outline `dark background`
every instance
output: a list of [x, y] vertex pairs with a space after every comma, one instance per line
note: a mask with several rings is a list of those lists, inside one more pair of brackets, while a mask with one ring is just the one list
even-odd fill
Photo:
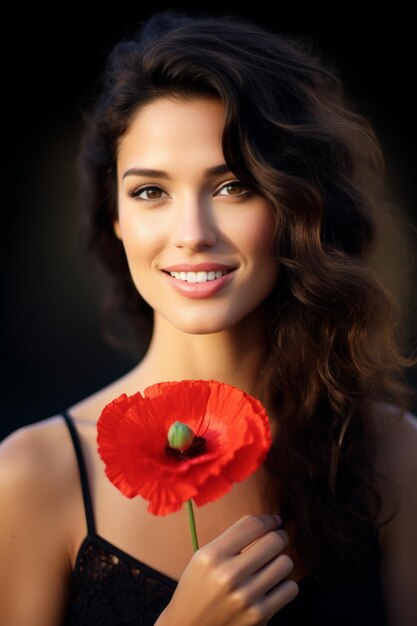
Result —
[[[157, 9], [198, 7], [187, 3], [173, 5], [161, 3], [148, 8], [137, 3], [120, 4], [111, 11], [90, 4], [88, 10], [69, 3], [48, 11], [39, 4], [31, 8], [16, 6], [3, 21], [2, 81], [3, 85], [2, 198], [3, 227], [2, 246], [2, 354], [3, 358], [0, 439], [19, 426], [48, 417], [88, 395], [124, 373], [135, 364], [137, 355], [125, 353], [106, 343], [101, 330], [100, 308], [104, 290], [101, 274], [85, 253], [79, 235], [79, 214], [75, 162], [81, 126], [80, 104], [103, 66], [106, 55], [118, 39], [133, 32], [138, 22]], [[238, 4], [198, 4], [203, 11], [239, 13], [276, 30], [295, 35], [307, 35], [316, 40], [325, 55], [336, 64], [349, 96], [372, 122], [383, 147], [387, 166], [387, 184], [398, 203], [399, 211], [413, 223], [417, 224], [415, 166], [416, 124], [415, 61], [416, 57], [414, 25], [400, 14], [378, 12], [366, 17], [346, 5], [335, 5], [333, 12], [300, 9], [298, 3], [276, 3], [277, 8], [266, 8], [266, 3], [256, 2], [256, 9], [241, 10]], [[416, 307], [415, 275], [409, 271], [409, 252], [404, 259], [395, 235], [388, 234], [386, 248], [380, 256], [379, 266], [388, 286], [393, 288], [405, 312], [403, 326], [410, 348], [416, 341], [414, 314]], [[407, 374], [413, 385], [417, 385], [416, 369]]]

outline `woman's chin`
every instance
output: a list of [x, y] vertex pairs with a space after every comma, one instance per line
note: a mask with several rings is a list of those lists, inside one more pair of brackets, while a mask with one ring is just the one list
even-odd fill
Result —
[[191, 335], [204, 335], [220, 333], [235, 327], [235, 320], [226, 319], [213, 319], [213, 317], [206, 319], [202, 319], [200, 318], [196, 320], [184, 320], [186, 319], [176, 320], [166, 318], [167, 321], [179, 331]]

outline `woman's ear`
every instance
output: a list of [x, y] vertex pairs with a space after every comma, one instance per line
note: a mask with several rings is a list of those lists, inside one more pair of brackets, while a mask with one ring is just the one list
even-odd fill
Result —
[[118, 219], [115, 219], [113, 223], [113, 226], [114, 232], [116, 236], [119, 240], [122, 240], [122, 236], [120, 226], [120, 224]]

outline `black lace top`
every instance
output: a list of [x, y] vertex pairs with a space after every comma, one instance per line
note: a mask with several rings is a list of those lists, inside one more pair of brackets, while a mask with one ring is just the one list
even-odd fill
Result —
[[[94, 517], [86, 470], [78, 435], [71, 417], [64, 413], [74, 446], [79, 468], [87, 521], [88, 533], [80, 546], [73, 574], [65, 626], [152, 626], [171, 599], [178, 582], [127, 554], [98, 535], [95, 530]], [[386, 626], [379, 575], [379, 557], [377, 536], [374, 532], [374, 549], [370, 558], [363, 566], [363, 575], [360, 582], [348, 573], [342, 574], [336, 569], [324, 577], [307, 576], [299, 582], [299, 595], [275, 615], [269, 622], [270, 626]]]

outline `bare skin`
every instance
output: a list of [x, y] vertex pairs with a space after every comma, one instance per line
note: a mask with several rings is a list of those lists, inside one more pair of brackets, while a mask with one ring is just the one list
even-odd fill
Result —
[[[265, 474], [262, 468], [219, 500], [195, 510], [201, 550], [193, 555], [185, 510], [159, 518], [148, 513], [145, 500], [124, 498], [106, 479], [96, 448], [96, 422], [104, 406], [122, 393], [133, 394], [160, 380], [213, 379], [228, 383], [256, 396], [258, 375], [268, 349], [264, 298], [280, 274], [268, 251], [271, 240], [271, 217], [264, 199], [258, 196], [228, 197], [229, 183], [235, 178], [228, 172], [209, 180], [204, 173], [208, 167], [224, 164], [221, 148], [222, 108], [210, 99], [186, 102], [161, 101], [142, 112], [122, 141], [118, 161], [119, 219], [114, 223], [115, 233], [124, 243], [135, 284], [155, 311], [154, 335], [144, 360], [124, 377], [69, 409], [81, 437], [91, 489], [98, 533], [112, 544], [180, 582], [172, 600], [156, 625], [213, 626], [213, 613], [216, 626], [263, 626], [269, 617], [297, 595], [297, 583], [305, 574], [305, 567], [293, 550], [291, 534], [287, 536], [270, 514], [279, 514], [279, 503], [270, 511], [264, 494]], [[70, 577], [80, 545], [87, 533], [77, 465], [66, 424], [57, 416], [13, 433], [0, 447], [0, 555], [0, 623], [16, 626], [59, 626], [65, 613]], [[417, 532], [417, 499], [414, 491], [417, 472], [417, 428], [415, 418], [409, 415], [396, 424], [390, 420], [378, 426], [378, 465], [398, 486], [402, 494], [400, 511], [380, 535], [386, 600], [391, 626], [414, 626], [417, 613]], [[210, 261], [234, 266], [234, 278], [216, 297], [192, 301], [172, 289], [163, 268], [174, 263], [204, 263]], [[144, 183], [161, 193], [156, 205], [135, 200], [128, 194]], [[162, 169], [170, 173], [169, 179], [122, 176], [134, 166]], [[390, 507], [390, 495], [382, 483], [385, 506]], [[200, 592], [207, 589], [207, 579], [212, 582], [210, 595]], [[266, 555], [275, 554], [269, 566], [265, 562]], [[264, 592], [276, 586], [267, 599]]]

